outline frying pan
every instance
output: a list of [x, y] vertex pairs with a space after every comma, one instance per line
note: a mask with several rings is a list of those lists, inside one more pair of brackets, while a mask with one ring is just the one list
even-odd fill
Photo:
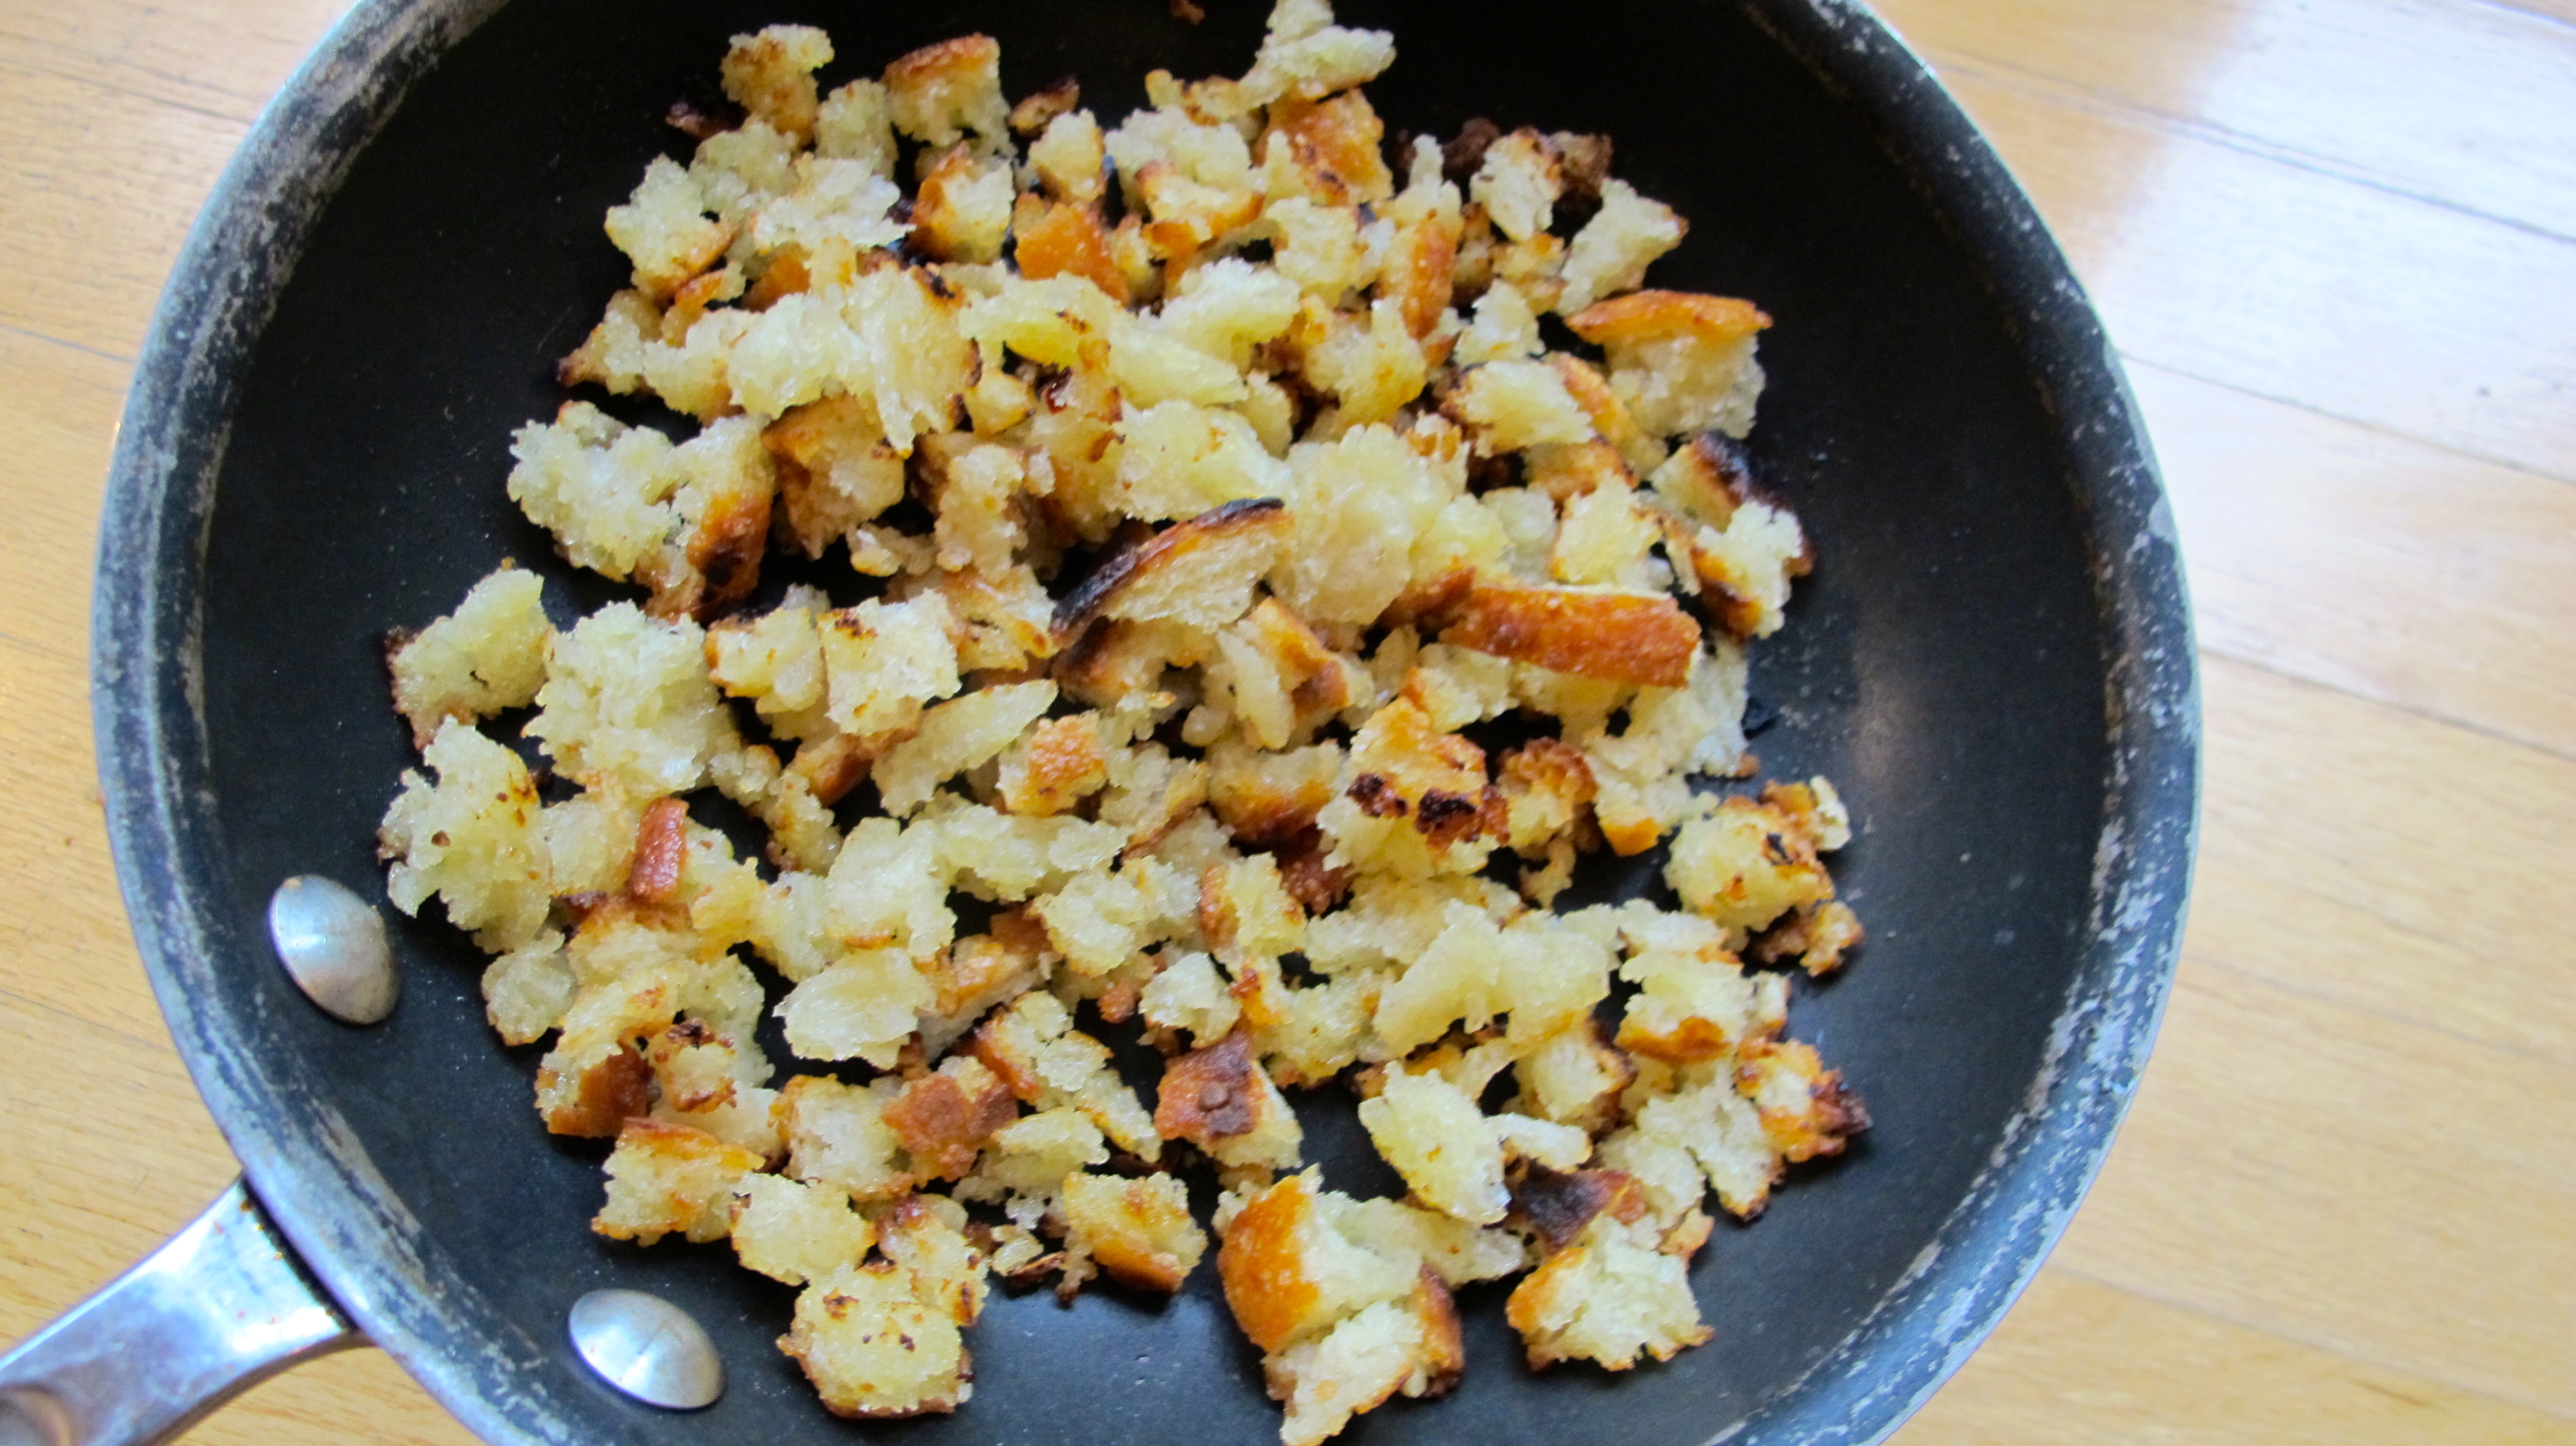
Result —
[[[232, 165], [180, 258], [134, 381], [107, 500], [95, 604], [94, 696], [104, 791], [130, 918], [174, 1037], [247, 1181], [153, 1260], [0, 1362], [0, 1441], [159, 1440], [251, 1377], [364, 1334], [492, 1443], [1265, 1441], [1278, 1420], [1206, 1269], [1168, 1304], [1097, 1290], [1064, 1309], [1044, 1294], [999, 1300], [973, 1335], [980, 1391], [958, 1415], [869, 1428], [834, 1423], [773, 1345], [790, 1297], [711, 1246], [640, 1249], [591, 1236], [601, 1147], [544, 1136], [529, 1107], [530, 1052], [500, 1048], [483, 1023], [472, 947], [437, 920], [390, 919], [406, 993], [388, 1022], [340, 1024], [301, 998], [269, 953], [262, 910], [282, 878], [320, 872], [378, 898], [371, 832], [411, 751], [385, 700], [381, 635], [437, 616], [504, 555], [545, 568], [560, 622], [613, 590], [569, 571], [502, 495], [509, 430], [559, 404], [550, 363], [579, 340], [626, 267], [597, 229], [651, 154], [684, 145], [660, 120], [675, 97], [705, 90], [728, 34], [787, 19], [829, 27], [849, 74], [969, 29], [1000, 37], [1011, 94], [1073, 72], [1103, 116], [1140, 104], [1144, 69], [1233, 74], [1248, 62], [1266, 5], [1218, 0], [1195, 28], [1154, 0], [971, 0], [928, 6], [546, 0], [363, 4], [286, 87]], [[1403, 58], [1370, 92], [1392, 127], [1445, 135], [1473, 115], [1616, 136], [1617, 172], [1694, 223], [1658, 284], [1755, 297], [1775, 318], [1754, 466], [1801, 514], [1822, 560], [1752, 669], [1765, 775], [1837, 779], [1859, 827], [1836, 869], [1872, 940], [1840, 979], [1798, 988], [1792, 1024], [1864, 1093], [1877, 1126], [1838, 1162], [1799, 1168], [1758, 1224], [1722, 1226], [1691, 1272], [1716, 1343], [1628, 1373], [1524, 1370], [1489, 1286], [1464, 1292], [1470, 1371], [1451, 1400], [1395, 1403], [1354, 1423], [1348, 1441], [1869, 1442], [1892, 1430], [1978, 1343], [2051, 1247], [2109, 1145], [2155, 1034], [2181, 926], [2195, 823], [2199, 710], [2176, 539], [2137, 415], [2095, 316], [2026, 199], [1923, 65], [1861, 8], [1825, 0], [1603, 0], [1533, 12], [1404, 0], [1346, 0], [1345, 22], [1394, 29]], [[732, 1384], [705, 1412], [662, 1413], [609, 1390], [566, 1347], [568, 1305], [607, 1284], [662, 1294], [712, 1332]], [[1310, 1151], [1346, 1189], [1382, 1188], [1347, 1103], [1307, 1101]]]

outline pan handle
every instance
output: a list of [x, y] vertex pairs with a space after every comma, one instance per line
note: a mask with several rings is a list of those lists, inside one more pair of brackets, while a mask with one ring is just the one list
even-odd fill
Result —
[[366, 1342], [310, 1276], [242, 1181], [237, 1180], [210, 1208], [149, 1257], [0, 1358], [0, 1446], [150, 1446], [170, 1441], [237, 1393], [302, 1360]]

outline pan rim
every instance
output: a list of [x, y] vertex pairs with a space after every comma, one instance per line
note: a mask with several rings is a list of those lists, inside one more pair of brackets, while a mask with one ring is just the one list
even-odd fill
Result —
[[[506, 0], [368, 0], [341, 21], [263, 113], [202, 210], [165, 287], [134, 374], [108, 479], [93, 600], [91, 685], [101, 783], [123, 899], [160, 1006], [200, 1093], [271, 1214], [346, 1311], [473, 1432], [506, 1446], [577, 1442], [576, 1411], [520, 1369], [554, 1343], [491, 1337], [460, 1299], [471, 1290], [453, 1274], [328, 1105], [244, 1051], [209, 998], [217, 960], [256, 950], [174, 860], [213, 828], [199, 669], [197, 593], [239, 375], [229, 362], [254, 346], [311, 230], [345, 171], [414, 82]], [[1847, 0], [1734, 0], [1734, 4], [1871, 125], [1932, 212], [1980, 267], [2057, 416], [2092, 557], [2112, 741], [2089, 928], [2041, 1069], [1988, 1164], [1906, 1277], [1817, 1366], [1724, 1434], [1769, 1442], [1867, 1443], [1889, 1435], [1964, 1361], [2036, 1273], [2106, 1157], [2154, 1042], [2178, 953], [2198, 828], [2200, 710], [2194, 646], [2178, 543], [2143, 423], [2098, 317], [2029, 199], [1926, 65], [1868, 10]]]

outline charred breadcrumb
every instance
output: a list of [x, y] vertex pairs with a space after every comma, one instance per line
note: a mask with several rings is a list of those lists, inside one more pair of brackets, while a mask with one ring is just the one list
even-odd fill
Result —
[[[1710, 1339], [1688, 1269], [1718, 1210], [1753, 1220], [1795, 1163], [1840, 1153], [1869, 1120], [1856, 1090], [1787, 1030], [1791, 975], [1843, 968], [1864, 934], [1822, 860], [1852, 839], [1850, 812], [1822, 777], [1721, 796], [1694, 781], [1748, 779], [1746, 647], [1779, 631], [1816, 550], [1748, 452], [1767, 317], [1749, 300], [1640, 288], [1689, 225], [1614, 173], [1611, 138], [1471, 121], [1454, 138], [1396, 137], [1359, 87], [1395, 60], [1391, 35], [1337, 25], [1327, 0], [1281, 0], [1239, 77], [1146, 77], [1149, 107], [1104, 125], [1070, 76], [1013, 99], [991, 37], [957, 36], [827, 88], [830, 37], [800, 25], [735, 36], [716, 69], [724, 97], [673, 106], [691, 153], [655, 160], [603, 226], [631, 273], [557, 375], [580, 394], [515, 434], [506, 491], [569, 564], [637, 591], [556, 628], [538, 572], [503, 563], [444, 616], [387, 641], [395, 707], [421, 754], [379, 830], [390, 899], [408, 914], [433, 900], [486, 951], [484, 1007], [505, 1043], [540, 1046], [535, 1105], [547, 1132], [610, 1142], [596, 1232], [625, 1242], [728, 1241], [743, 1267], [800, 1290], [781, 1346], [836, 1415], [893, 1419], [965, 1406], [987, 1282], [1178, 1292], [1208, 1254], [1294, 1446], [1313, 1446], [1392, 1397], [1443, 1395], [1465, 1370], [1454, 1288], [1523, 1274], [1505, 1308], [1531, 1362], [1625, 1370]], [[1286, 1092], [1341, 1081], [1407, 1197], [1362, 1201], [1326, 1188]], [[1585, 856], [1666, 846], [1661, 874], [1677, 900], [1559, 909]], [[699, 805], [710, 787], [766, 831], [766, 863], [741, 858]], [[598, 394], [658, 401], [691, 426], [632, 425], [595, 406]], [[849, 566], [843, 585], [761, 586], [773, 546], [811, 578]], [[1223, 1193], [1203, 1223], [1178, 1166], [1210, 1164]], [[1119, 1068], [1116, 1026], [1163, 1055], [1159, 1077]], [[531, 763], [486, 729], [527, 707]], [[783, 1077], [755, 1041], [768, 1015], [798, 1063]], [[1555, 348], [1551, 312], [1592, 351]]]

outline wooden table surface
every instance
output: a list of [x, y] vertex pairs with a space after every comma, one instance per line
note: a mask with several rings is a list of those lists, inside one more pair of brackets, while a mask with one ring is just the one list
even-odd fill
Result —
[[[1931, 60], [2029, 188], [2104, 310], [2155, 432], [2185, 542], [2207, 691], [2204, 851], [2180, 976], [2154, 1061], [2103, 1178], [2044, 1272], [1994, 1336], [1898, 1439], [1934, 1443], [2576, 1443], [2576, 950], [2565, 931], [2576, 908], [2576, 0], [1891, 0], [1885, 13]], [[190, 1219], [235, 1172], [169, 1044], [129, 938], [103, 833], [86, 702], [87, 599], [101, 488], [122, 397], [156, 295], [193, 214], [264, 101], [343, 8], [339, 0], [4, 0], [0, 12], [0, 501], [14, 581], [0, 591], [0, 1039], [0, 1339], [37, 1327]], [[383, 1355], [357, 1351], [257, 1388], [192, 1434], [210, 1446], [469, 1440]]]

